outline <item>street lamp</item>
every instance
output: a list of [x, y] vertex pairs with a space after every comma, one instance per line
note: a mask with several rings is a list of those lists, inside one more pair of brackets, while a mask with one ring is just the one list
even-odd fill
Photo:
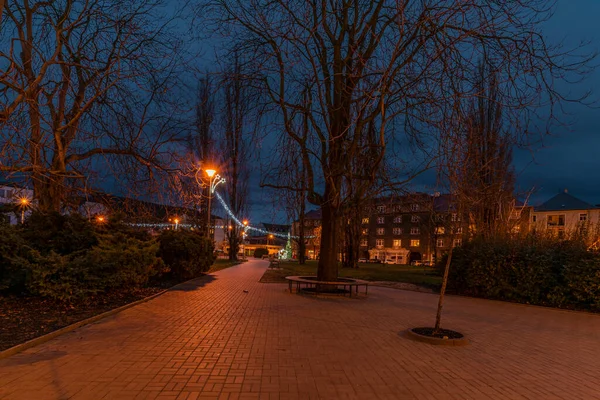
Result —
[[97, 222], [99, 223], [103, 223], [105, 220], [104, 216], [99, 215], [99, 216], [96, 217]]
[[174, 219], [175, 225], [175, 230], [176, 230], [178, 229], [179, 219], [177, 218]]
[[20, 199], [20, 204], [22, 209], [21, 216], [21, 223], [24, 224], [24, 217], [25, 209], [29, 204], [30, 203], [29, 199], [28, 199], [24, 197]]
[[218, 184], [225, 182], [225, 179], [220, 176], [221, 175], [216, 174], [216, 170], [212, 169], [206, 169], [205, 171], [209, 179], [208, 207], [207, 208], [207, 236], [211, 235], [212, 239], [211, 228], [210, 230], [211, 224], [211, 199], [215, 189]]

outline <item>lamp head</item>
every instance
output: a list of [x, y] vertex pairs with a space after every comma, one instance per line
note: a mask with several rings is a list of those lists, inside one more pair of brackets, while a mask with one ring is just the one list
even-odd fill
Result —
[[216, 171], [217, 170], [211, 169], [206, 169], [206, 171], [207, 175], [211, 178], [215, 175]]
[[20, 204], [25, 206], [26, 205], [30, 204], [29, 203], [29, 199], [25, 198], [21, 198], [20, 200]]

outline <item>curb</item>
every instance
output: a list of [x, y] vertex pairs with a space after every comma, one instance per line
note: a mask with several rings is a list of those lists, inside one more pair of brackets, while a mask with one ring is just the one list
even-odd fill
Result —
[[434, 345], [447, 346], [465, 346], [470, 344], [470, 341], [465, 337], [458, 339], [443, 339], [437, 338], [421, 335], [412, 331], [412, 329], [408, 329], [403, 332], [403, 336], [408, 339]]

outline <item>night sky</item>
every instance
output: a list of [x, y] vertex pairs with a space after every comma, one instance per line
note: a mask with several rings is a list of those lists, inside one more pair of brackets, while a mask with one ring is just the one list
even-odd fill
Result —
[[[533, 191], [530, 200], [533, 205], [539, 204], [566, 188], [573, 195], [592, 204], [600, 204], [600, 158], [598, 154], [600, 147], [600, 110], [597, 106], [592, 108], [579, 104], [568, 104], [566, 110], [570, 113], [561, 119], [568, 125], [554, 129], [554, 135], [544, 138], [544, 143], [531, 149], [514, 149], [514, 167], [517, 174], [517, 189], [520, 193]], [[600, 30], [597, 25], [600, 14], [600, 0], [559, 0], [554, 15], [544, 26], [544, 30], [550, 42], [562, 41], [566, 47], [574, 46], [583, 41], [590, 41], [589, 52], [600, 50]], [[258, 188], [258, 168], [252, 169], [257, 172], [253, 174], [251, 188], [251, 212], [250, 217], [253, 222], [275, 222], [284, 223], [286, 219], [282, 207], [273, 204], [271, 192]], [[600, 97], [600, 68], [590, 75], [584, 83], [567, 87], [570, 92], [577, 94], [589, 89], [593, 91], [591, 99], [597, 101]], [[414, 185], [416, 189], [431, 187], [435, 183], [433, 173], [416, 180]], [[211, 40], [201, 44], [204, 49], [207, 59], [219, 49]], [[598, 58], [595, 63], [600, 63]]]

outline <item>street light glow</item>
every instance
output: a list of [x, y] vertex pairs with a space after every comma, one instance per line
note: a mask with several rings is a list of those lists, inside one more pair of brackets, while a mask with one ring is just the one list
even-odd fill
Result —
[[211, 178], [215, 175], [216, 171], [217, 170], [210, 169], [206, 169], [206, 171], [207, 175]]
[[24, 206], [29, 204], [29, 199], [25, 198], [21, 198], [20, 201], [21, 205], [25, 205]]
[[100, 223], [104, 222], [105, 219], [104, 216], [97, 216], [97, 221]]

